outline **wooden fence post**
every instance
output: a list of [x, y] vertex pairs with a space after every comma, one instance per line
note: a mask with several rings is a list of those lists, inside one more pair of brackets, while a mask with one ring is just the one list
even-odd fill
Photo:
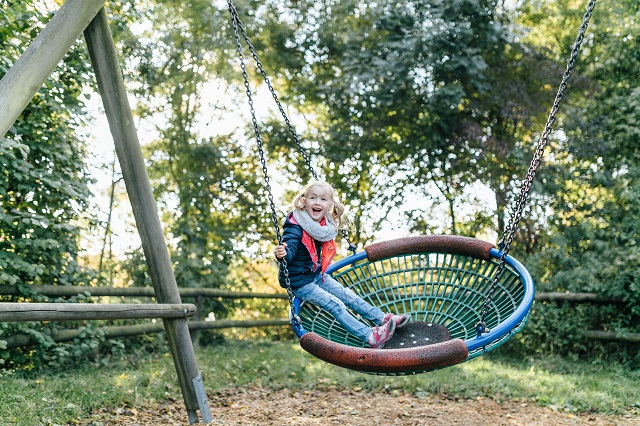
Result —
[[[93, 67], [104, 106], [138, 230], [141, 238], [145, 259], [158, 303], [182, 303], [179, 293], [157, 211], [157, 207], [152, 191], [127, 96], [115, 47], [104, 9], [102, 9], [84, 32]], [[188, 414], [190, 424], [198, 422], [197, 408], [200, 408], [203, 421], [210, 422], [211, 418], [186, 319], [164, 319], [163, 321]]]
[[[199, 321], [204, 320], [202, 317], [202, 313], [203, 297], [199, 295], [194, 297], [194, 304], [196, 307], [196, 312], [194, 318], [193, 316], [193, 321]], [[192, 342], [195, 348], [198, 348], [200, 344], [200, 339], [202, 334], [199, 329], [191, 330]]]

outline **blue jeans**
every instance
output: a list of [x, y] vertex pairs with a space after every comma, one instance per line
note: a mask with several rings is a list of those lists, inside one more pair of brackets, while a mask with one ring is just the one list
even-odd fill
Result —
[[330, 312], [342, 326], [351, 333], [360, 338], [363, 342], [367, 342], [372, 329], [354, 317], [346, 308], [347, 306], [366, 319], [371, 321], [375, 324], [379, 324], [383, 321], [384, 314], [380, 309], [369, 304], [359, 296], [352, 290], [347, 288], [327, 274], [324, 275], [324, 282], [322, 279], [323, 274], [319, 274], [316, 280], [301, 287], [292, 289], [293, 293], [300, 299], [311, 303]]

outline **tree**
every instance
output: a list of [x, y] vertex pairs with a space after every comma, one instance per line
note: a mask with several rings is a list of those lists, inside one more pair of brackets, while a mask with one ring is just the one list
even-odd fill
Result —
[[[272, 37], [265, 54], [290, 104], [299, 105], [307, 118], [309, 146], [314, 156], [321, 156], [320, 164], [328, 178], [335, 183], [355, 212], [359, 240], [368, 240], [390, 217], [372, 211], [393, 212], [410, 198], [437, 196], [448, 204], [449, 222], [441, 231], [477, 233], [487, 227], [497, 232], [503, 228], [503, 212], [513, 192], [510, 182], [517, 176], [522, 176], [527, 163], [527, 148], [520, 141], [531, 141], [531, 124], [540, 122], [547, 105], [540, 100], [551, 90], [539, 90], [548, 75], [537, 66], [542, 57], [510, 38], [508, 17], [497, 3], [488, 1], [419, 2], [381, 2], [370, 4], [354, 1], [328, 2], [295, 2], [275, 19], [284, 29], [277, 33], [267, 23], [266, 37]], [[465, 197], [470, 186], [481, 182], [496, 193], [497, 224], [490, 219], [494, 212], [481, 209], [460, 224]], [[405, 219], [425, 226], [430, 213], [424, 209], [417, 209]], [[292, 146], [285, 139], [272, 142]], [[268, 17], [269, 8], [259, 10]], [[366, 231], [360, 223], [369, 223]]]
[[[93, 273], [78, 264], [80, 228], [91, 223], [91, 218], [84, 213], [89, 203], [88, 179], [85, 161], [86, 156], [84, 144], [80, 137], [83, 121], [84, 109], [82, 93], [90, 75], [86, 53], [81, 43], [76, 43], [0, 142], [0, 161], [2, 168], [0, 175], [0, 282], [18, 285], [25, 295], [30, 295], [35, 285], [76, 285], [89, 284]], [[47, 22], [52, 14], [39, 12], [46, 7], [39, 1], [3, 1], [1, 16], [3, 23], [0, 30], [0, 78], [7, 71]], [[17, 330], [30, 333], [49, 345], [48, 335], [55, 326], [50, 324], [13, 324], [1, 323], [0, 328], [2, 334]], [[4, 358], [16, 363], [47, 357], [43, 352], [37, 355], [17, 350]], [[9, 297], [4, 300], [18, 301], [21, 297]]]
[[[584, 56], [580, 66], [583, 78], [589, 82], [573, 93], [564, 127], [566, 137], [557, 139], [555, 165], [547, 175], [544, 187], [551, 196], [550, 234], [542, 236], [541, 251], [530, 259], [541, 290], [554, 291], [593, 292], [625, 300], [622, 306], [554, 307], [545, 305], [538, 308], [540, 317], [559, 317], [559, 322], [541, 321], [543, 329], [531, 329], [537, 347], [548, 347], [553, 339], [564, 342], [558, 350], [603, 355], [613, 352], [611, 348], [593, 344], [585, 347], [580, 340], [581, 330], [590, 329], [638, 332], [640, 287], [636, 278], [639, 272], [637, 263], [640, 232], [636, 219], [640, 210], [638, 162], [639, 156], [637, 123], [640, 118], [640, 62], [636, 53], [640, 47], [636, 22], [640, 16], [637, 2], [626, 1], [596, 8]], [[622, 358], [638, 365], [637, 349], [622, 345], [615, 352]], [[565, 10], [569, 2], [548, 2], [546, 8]]]
[[[211, 34], [211, 28], [229, 19], [207, 1], [192, 3], [187, 7], [180, 2], [161, 1], [148, 4], [144, 12], [150, 26], [143, 35], [121, 40], [134, 55], [128, 59], [130, 76], [136, 80], [136, 92], [140, 101], [136, 112], [154, 126], [145, 136], [144, 150], [149, 163], [149, 172], [156, 197], [164, 213], [162, 219], [166, 227], [175, 274], [179, 287], [196, 287], [236, 288], [247, 285], [238, 273], [239, 281], [230, 278], [230, 268], [243, 257], [262, 249], [265, 243], [263, 237], [270, 224], [262, 198], [266, 199], [261, 183], [261, 174], [251, 151], [242, 140], [243, 134], [234, 130], [221, 132], [204, 124], [223, 120], [229, 115], [227, 101], [211, 99], [204, 94], [216, 81], [222, 88], [226, 85], [220, 77], [229, 71], [222, 65], [225, 47], [231, 47], [231, 38], [222, 46], [215, 46], [215, 40], [222, 37], [220, 33]], [[205, 312], [215, 309], [217, 316], [223, 316], [229, 309], [216, 301], [210, 306], [204, 306]], [[131, 271], [136, 270], [137, 258], [132, 257]], [[235, 96], [235, 88], [229, 86], [227, 96]]]

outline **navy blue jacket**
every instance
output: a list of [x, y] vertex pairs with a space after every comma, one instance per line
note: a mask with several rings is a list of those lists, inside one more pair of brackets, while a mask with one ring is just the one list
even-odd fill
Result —
[[[289, 276], [291, 288], [298, 288], [310, 283], [315, 280], [321, 271], [321, 267], [314, 263], [309, 251], [302, 241], [303, 228], [300, 226], [289, 221], [290, 215], [288, 215], [284, 223], [282, 239], [281, 243], [286, 243], [286, 256], [282, 259], [286, 260]], [[282, 288], [286, 288], [283, 263], [280, 263], [279, 272], [279, 282]], [[317, 248], [316, 252], [321, 253], [321, 243], [314, 240]]]

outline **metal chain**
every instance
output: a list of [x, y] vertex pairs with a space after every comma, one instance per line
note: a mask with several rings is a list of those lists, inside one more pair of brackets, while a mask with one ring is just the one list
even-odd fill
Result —
[[312, 165], [306, 149], [302, 146], [301, 142], [282, 105], [260, 60], [259, 59], [254, 47], [251, 42], [243, 25], [231, 0], [227, 0], [228, 6], [234, 22], [234, 30], [238, 41], [239, 38], [238, 29], [239, 29], [260, 73], [268, 87], [273, 98], [293, 138], [295, 143], [303, 158], [307, 167], [315, 180], [319, 180], [316, 172]]
[[[237, 49], [244, 82], [245, 90], [248, 100], [254, 132], [261, 162], [265, 188], [267, 190], [272, 220], [275, 229], [277, 241], [280, 245], [282, 239], [275, 204], [272, 193], [266, 159], [264, 153], [263, 144], [257, 121], [253, 100], [247, 73], [240, 35], [238, 29], [242, 27], [235, 8], [230, 0], [226, 0], [231, 14]], [[296, 326], [300, 324], [300, 318], [295, 314], [294, 299], [294, 295], [291, 288], [287, 262], [284, 257], [280, 262], [280, 268], [283, 272], [286, 289], [290, 306], [290, 318], [292, 326]]]
[[[239, 17], [236, 9], [231, 0], [227, 0], [228, 7], [232, 17], [233, 24], [237, 47], [243, 72], [243, 76], [251, 108], [252, 119], [254, 123], [254, 128], [256, 136], [259, 140], [259, 148], [264, 167], [264, 160], [261, 146], [261, 142], [257, 126], [257, 122], [252, 105], [252, 100], [246, 70], [244, 63], [244, 57], [240, 43], [240, 32], [256, 64], [256, 66], [263, 78], [279, 110], [308, 169], [315, 180], [319, 180], [317, 173], [311, 163], [310, 157], [307, 151], [303, 146], [281, 103], [269, 78], [247, 34], [246, 30]], [[350, 251], [355, 254], [356, 250], [356, 246], [350, 240], [347, 231], [342, 229], [342, 235], [347, 244]], [[271, 192], [269, 187], [269, 195], [271, 200]], [[280, 230], [277, 230], [278, 235]]]
[[499, 244], [501, 251], [500, 261], [493, 278], [493, 281], [481, 309], [481, 319], [475, 327], [479, 335], [486, 331], [485, 318], [487, 314], [500, 278], [504, 270], [507, 256], [514, 238], [516, 230], [526, 203], [528, 199], [534, 178], [554, 123], [570, 77], [576, 61], [590, 20], [597, 0], [590, 0], [577, 36], [572, 48], [570, 56], [552, 107], [526, 176], [522, 183], [519, 197], [512, 215], [505, 229], [504, 236]]

